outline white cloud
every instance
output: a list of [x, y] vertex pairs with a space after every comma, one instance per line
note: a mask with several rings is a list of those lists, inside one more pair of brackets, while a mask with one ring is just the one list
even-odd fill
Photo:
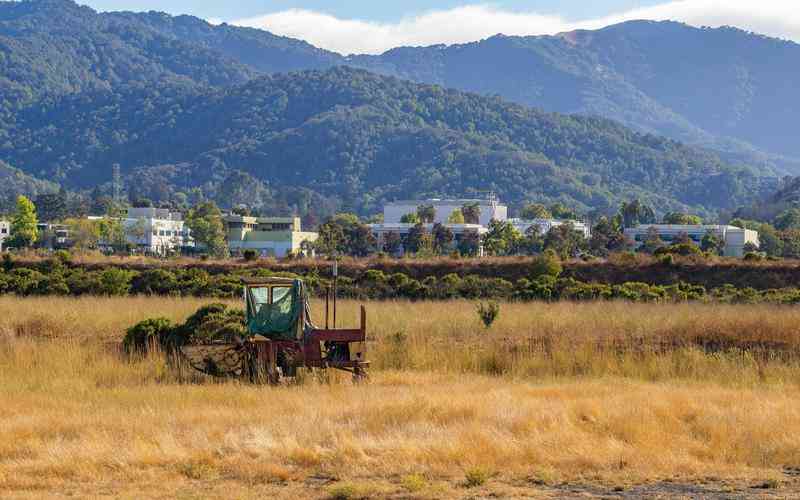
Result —
[[637, 9], [597, 19], [569, 22], [560, 17], [543, 15], [531, 12], [512, 12], [481, 4], [469, 5], [448, 10], [431, 11], [393, 23], [380, 23], [355, 19], [343, 19], [309, 10], [292, 9], [253, 18], [236, 21], [231, 24], [261, 28], [277, 34], [305, 40], [319, 47], [345, 54], [358, 53], [376, 54], [397, 46], [464, 43], [479, 40], [500, 33], [508, 35], [530, 35], [553, 34], [580, 28], [593, 29], [632, 19], [675, 20], [695, 25], [715, 26], [730, 25], [768, 35], [800, 41], [800, 9], [796, 0], [678, 0], [651, 7]]

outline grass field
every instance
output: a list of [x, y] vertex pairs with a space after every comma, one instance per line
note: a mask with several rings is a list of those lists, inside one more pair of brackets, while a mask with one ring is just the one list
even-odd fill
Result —
[[[129, 362], [116, 349], [126, 327], [146, 317], [165, 316], [179, 321], [208, 301], [170, 298], [74, 299], [0, 297], [0, 497], [36, 498], [69, 495], [80, 497], [236, 498], [277, 497], [382, 498], [563, 497], [572, 495], [677, 497], [763, 495], [790, 498], [800, 494], [795, 475], [800, 460], [800, 309], [767, 306], [655, 305], [616, 303], [503, 304], [496, 324], [485, 330], [472, 303], [368, 303], [370, 355], [375, 364], [370, 385], [352, 386], [347, 377], [305, 377], [296, 384], [276, 388], [254, 387], [231, 382], [182, 383], [158, 356]], [[357, 304], [344, 301], [340, 314], [343, 323], [355, 324]]]

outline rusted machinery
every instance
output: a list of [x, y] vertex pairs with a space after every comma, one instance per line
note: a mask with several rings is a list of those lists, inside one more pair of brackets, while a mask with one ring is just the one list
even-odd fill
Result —
[[[366, 359], [366, 312], [364, 306], [360, 307], [360, 327], [356, 329], [340, 329], [328, 327], [330, 289], [326, 297], [325, 328], [316, 327], [310, 318], [310, 304], [303, 280], [283, 278], [244, 279], [244, 291], [247, 335], [217, 340], [208, 343], [184, 345], [179, 349], [194, 369], [216, 376], [236, 376], [258, 383], [278, 384], [282, 378], [295, 376], [298, 368], [319, 369], [333, 368], [351, 373], [355, 382], [366, 380], [369, 363]], [[333, 316], [336, 309], [334, 300]]]

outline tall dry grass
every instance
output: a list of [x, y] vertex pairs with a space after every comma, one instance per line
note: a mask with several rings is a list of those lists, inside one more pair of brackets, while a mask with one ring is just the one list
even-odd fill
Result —
[[[498, 322], [486, 332], [470, 303], [368, 303], [374, 380], [366, 386], [352, 386], [347, 378], [305, 378], [301, 383], [273, 389], [230, 382], [211, 384], [184, 383], [157, 357], [126, 362], [110, 345], [135, 321], [155, 315], [180, 320], [206, 301], [179, 299], [0, 299], [0, 496], [38, 497], [59, 495], [174, 498], [194, 489], [202, 497], [235, 498], [324, 496], [344, 480], [359, 486], [352, 490], [374, 496], [409, 495], [438, 498], [471, 495], [462, 485], [465, 475], [489, 479], [482, 493], [503, 496], [562, 481], [602, 480], [617, 484], [664, 479], [735, 478], [782, 478], [783, 468], [800, 466], [800, 370], [792, 355], [764, 356], [719, 343], [704, 347], [688, 340], [730, 338], [794, 349], [799, 313], [793, 308], [607, 304], [503, 304]], [[341, 324], [355, 324], [357, 303], [344, 302], [340, 312]]]

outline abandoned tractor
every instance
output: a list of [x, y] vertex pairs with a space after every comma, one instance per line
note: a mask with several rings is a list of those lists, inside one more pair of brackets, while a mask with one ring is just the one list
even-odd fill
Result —
[[294, 377], [300, 368], [315, 369], [336, 369], [351, 373], [356, 383], [367, 378], [366, 343], [366, 311], [362, 305], [360, 309], [360, 327], [356, 329], [336, 329], [336, 313], [335, 298], [333, 310], [334, 328], [328, 328], [330, 289], [326, 297], [325, 328], [319, 328], [312, 322], [308, 293], [302, 280], [285, 278], [244, 279], [246, 336], [237, 335], [198, 344], [187, 344], [180, 347], [180, 352], [193, 368], [213, 376], [240, 377], [255, 383], [279, 384], [284, 377]]

